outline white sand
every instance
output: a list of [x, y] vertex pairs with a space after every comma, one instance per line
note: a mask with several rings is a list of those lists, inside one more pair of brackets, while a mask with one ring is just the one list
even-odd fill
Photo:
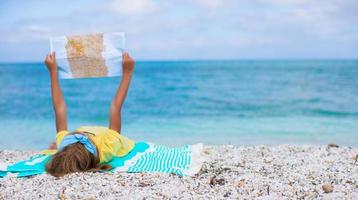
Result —
[[[204, 152], [208, 157], [208, 161], [204, 164], [200, 173], [194, 177], [180, 177], [175, 175], [157, 174], [96, 173], [86, 173], [69, 175], [62, 178], [55, 178], [45, 174], [27, 178], [21, 178], [7, 177], [0, 180], [0, 199], [128, 199], [240, 199], [250, 199], [254, 198], [271, 199], [295, 199], [299, 198], [312, 199], [358, 199], [358, 163], [356, 159], [358, 148], [317, 146], [302, 146], [282, 145], [273, 147], [264, 146], [244, 147], [222, 146], [206, 146]], [[23, 159], [37, 152], [5, 151], [0, 151], [0, 162], [9, 163]], [[326, 193], [321, 187], [326, 184], [332, 188], [332, 192]]]

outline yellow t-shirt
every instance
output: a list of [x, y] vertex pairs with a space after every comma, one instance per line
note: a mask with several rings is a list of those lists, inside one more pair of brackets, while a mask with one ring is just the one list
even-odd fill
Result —
[[[89, 138], [93, 141], [97, 148], [101, 164], [102, 163], [110, 161], [115, 155], [121, 157], [127, 154], [133, 149], [134, 145], [134, 141], [122, 135], [117, 132], [106, 127], [94, 126], [84, 126], [77, 129], [76, 131], [82, 132], [88, 132]], [[56, 143], [57, 147], [59, 146], [65, 136], [69, 134], [70, 132], [66, 130], [57, 133], [56, 138]]]

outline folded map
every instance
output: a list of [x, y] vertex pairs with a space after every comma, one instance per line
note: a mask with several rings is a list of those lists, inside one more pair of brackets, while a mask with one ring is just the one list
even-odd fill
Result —
[[121, 72], [122, 54], [124, 50], [125, 42], [125, 36], [123, 32], [118, 32], [114, 33], [102, 33], [82, 35], [63, 36], [50, 38], [50, 48], [51, 52], [56, 52], [56, 59], [58, 66], [59, 78], [78, 78], [99, 77], [120, 76]]

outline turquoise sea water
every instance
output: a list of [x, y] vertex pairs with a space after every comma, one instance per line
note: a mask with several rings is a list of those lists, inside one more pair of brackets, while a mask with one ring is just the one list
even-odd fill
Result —
[[[343, 145], [358, 146], [358, 60], [342, 60], [288, 61], [283, 60], [267, 61], [202, 61], [138, 62], [133, 79], [123, 111], [122, 133], [136, 140], [144, 140], [172, 146], [187, 143], [203, 142], [209, 144], [232, 144], [241, 145], [290, 143], [295, 144], [316, 144], [337, 143]], [[17, 64], [0, 64], [0, 149], [43, 149], [55, 138], [54, 116], [51, 104], [48, 72], [42, 63], [21, 63]], [[60, 80], [67, 103], [69, 128], [73, 129], [82, 125], [108, 125], [108, 117], [109, 105], [120, 80], [116, 78], [100, 78], [69, 80]]]

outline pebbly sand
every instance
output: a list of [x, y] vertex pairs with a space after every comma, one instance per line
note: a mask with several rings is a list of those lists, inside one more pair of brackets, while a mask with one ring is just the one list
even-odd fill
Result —
[[[281, 145], [279, 146], [259, 146], [245, 147], [223, 146], [205, 146], [203, 154], [208, 158], [199, 174], [193, 177], [180, 177], [175, 175], [159, 174], [96, 173], [71, 174], [61, 178], [55, 178], [45, 174], [27, 178], [8, 177], [0, 179], [0, 199], [251, 199], [255, 198], [262, 199], [358, 199], [358, 163], [357, 158], [358, 148], [344, 147], [338, 147], [334, 145], [324, 146], [303, 146]], [[0, 162], [11, 163], [26, 158], [38, 152], [12, 151], [0, 151]]]

